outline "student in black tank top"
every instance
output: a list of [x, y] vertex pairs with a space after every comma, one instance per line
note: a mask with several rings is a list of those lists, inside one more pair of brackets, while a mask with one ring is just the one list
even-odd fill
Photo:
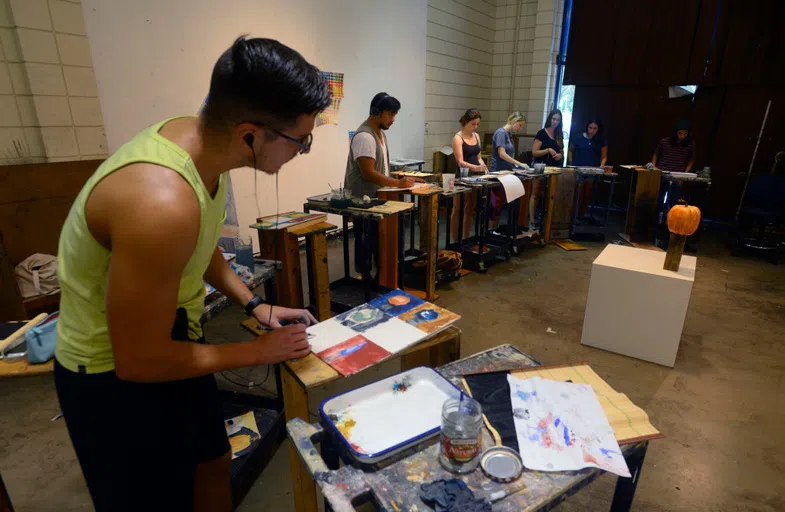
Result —
[[[468, 168], [470, 174], [487, 174], [488, 170], [482, 158], [480, 137], [476, 132], [481, 119], [481, 113], [476, 109], [469, 109], [460, 119], [462, 129], [453, 137], [452, 144], [453, 151], [459, 168]], [[467, 238], [471, 230], [474, 210], [476, 203], [476, 196], [474, 192], [466, 192], [464, 196], [464, 216], [462, 230], [462, 238]], [[455, 196], [451, 218], [451, 236], [453, 243], [458, 241], [460, 196]]]

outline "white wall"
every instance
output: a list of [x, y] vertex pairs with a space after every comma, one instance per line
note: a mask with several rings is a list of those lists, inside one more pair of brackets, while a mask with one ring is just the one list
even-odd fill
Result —
[[106, 158], [107, 146], [90, 53], [82, 15], [82, 7], [76, 0], [0, 0], [0, 165], [65, 161]]
[[[561, 15], [564, 0], [428, 0], [426, 120], [425, 159], [430, 161], [434, 151], [450, 142], [453, 135], [459, 129], [458, 118], [469, 108], [479, 108], [483, 116], [479, 133], [492, 132], [503, 125], [511, 112], [518, 110], [526, 114], [528, 123], [523, 132], [533, 134], [542, 127], [543, 120], [552, 103], [555, 74], [555, 61], [561, 33]], [[523, 151], [532, 141], [524, 139]]]
[[[494, 59], [494, 49], [496, 0], [428, 0], [426, 91], [426, 129], [425, 150], [426, 168], [432, 166], [433, 152], [450, 143], [454, 135], [460, 128], [459, 120], [468, 108], [477, 108], [487, 117], [491, 106], [492, 66]], [[480, 131], [488, 131], [491, 127], [483, 120]]]
[[[217, 58], [239, 34], [275, 38], [297, 50], [320, 69], [346, 73], [340, 125], [317, 127], [312, 153], [294, 159], [283, 168], [279, 178], [281, 211], [300, 210], [306, 197], [328, 191], [328, 182], [335, 186], [343, 180], [348, 149], [348, 136], [367, 116], [369, 102], [375, 93], [385, 91], [402, 101], [402, 109], [388, 135], [392, 156], [418, 157], [423, 153], [425, 92], [425, 41], [427, 6], [423, 0], [223, 0], [83, 0], [85, 16], [110, 152], [143, 128], [166, 117], [196, 113], [208, 90], [210, 73]], [[232, 171], [240, 227], [250, 224], [256, 217], [253, 190], [253, 173], [249, 168]], [[262, 215], [275, 213], [275, 179], [259, 173], [259, 201]]]

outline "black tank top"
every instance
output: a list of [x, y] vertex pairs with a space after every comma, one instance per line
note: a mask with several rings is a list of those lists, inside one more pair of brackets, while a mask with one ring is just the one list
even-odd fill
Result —
[[480, 165], [479, 158], [478, 156], [481, 151], [481, 146], [478, 139], [477, 135], [475, 133], [474, 137], [477, 144], [469, 145], [464, 141], [462, 136], [461, 136], [464, 161], [465, 161], [473, 165]]

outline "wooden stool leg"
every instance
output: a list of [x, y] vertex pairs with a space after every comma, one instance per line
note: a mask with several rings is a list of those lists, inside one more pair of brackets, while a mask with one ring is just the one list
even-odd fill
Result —
[[557, 174], [552, 174], [548, 177], [547, 194], [547, 207], [546, 216], [544, 220], [543, 235], [543, 242], [550, 242], [555, 203], [557, 176]]
[[437, 229], [438, 219], [438, 194], [425, 197], [421, 197], [421, 206], [424, 212], [422, 218], [425, 222], [421, 224], [421, 247], [426, 253], [425, 292], [426, 300], [431, 301], [435, 300], [436, 294], [435, 290], [436, 286], [436, 267], [438, 251]]
[[328, 266], [327, 243], [325, 233], [317, 233], [308, 236], [309, 242], [309, 252], [308, 257], [313, 279], [313, 294], [312, 298], [317, 314], [317, 318], [320, 322], [331, 318], [330, 302], [330, 295]]
[[278, 305], [291, 308], [303, 308], [303, 293], [298, 240], [296, 236], [290, 234], [284, 230], [272, 231], [259, 230], [260, 251], [262, 258], [280, 261], [283, 268], [276, 271], [275, 282], [277, 301]]
[[[317, 512], [318, 508], [317, 503], [316, 484], [300, 459], [296, 448], [289, 442], [289, 448], [292, 482], [296, 512]], [[285, 366], [282, 372], [282, 379], [285, 415], [287, 422], [295, 418], [300, 418], [309, 423], [308, 397], [306, 391]]]

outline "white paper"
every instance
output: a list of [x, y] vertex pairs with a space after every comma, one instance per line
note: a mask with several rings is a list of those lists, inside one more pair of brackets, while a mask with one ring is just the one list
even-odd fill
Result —
[[511, 202], [521, 197], [526, 193], [522, 181], [517, 176], [511, 175], [504, 175], [502, 176], [497, 176], [497, 178], [502, 184], [504, 188], [507, 200], [507, 202]]
[[603, 410], [590, 385], [553, 381], [535, 377], [523, 380], [508, 374], [514, 420], [521, 458], [528, 469], [543, 471], [565, 471], [578, 470], [588, 467], [596, 467], [626, 477], [630, 477], [629, 470]]
[[313, 335], [309, 340], [312, 352], [317, 353], [321, 352], [344, 341], [354, 337], [358, 334], [348, 327], [343, 326], [340, 322], [334, 319], [330, 319], [311, 326], [306, 329], [307, 334]]
[[453, 154], [453, 150], [451, 146], [447, 145], [449, 146], [443, 146], [440, 150], [441, 153], [445, 155], [449, 156]]

